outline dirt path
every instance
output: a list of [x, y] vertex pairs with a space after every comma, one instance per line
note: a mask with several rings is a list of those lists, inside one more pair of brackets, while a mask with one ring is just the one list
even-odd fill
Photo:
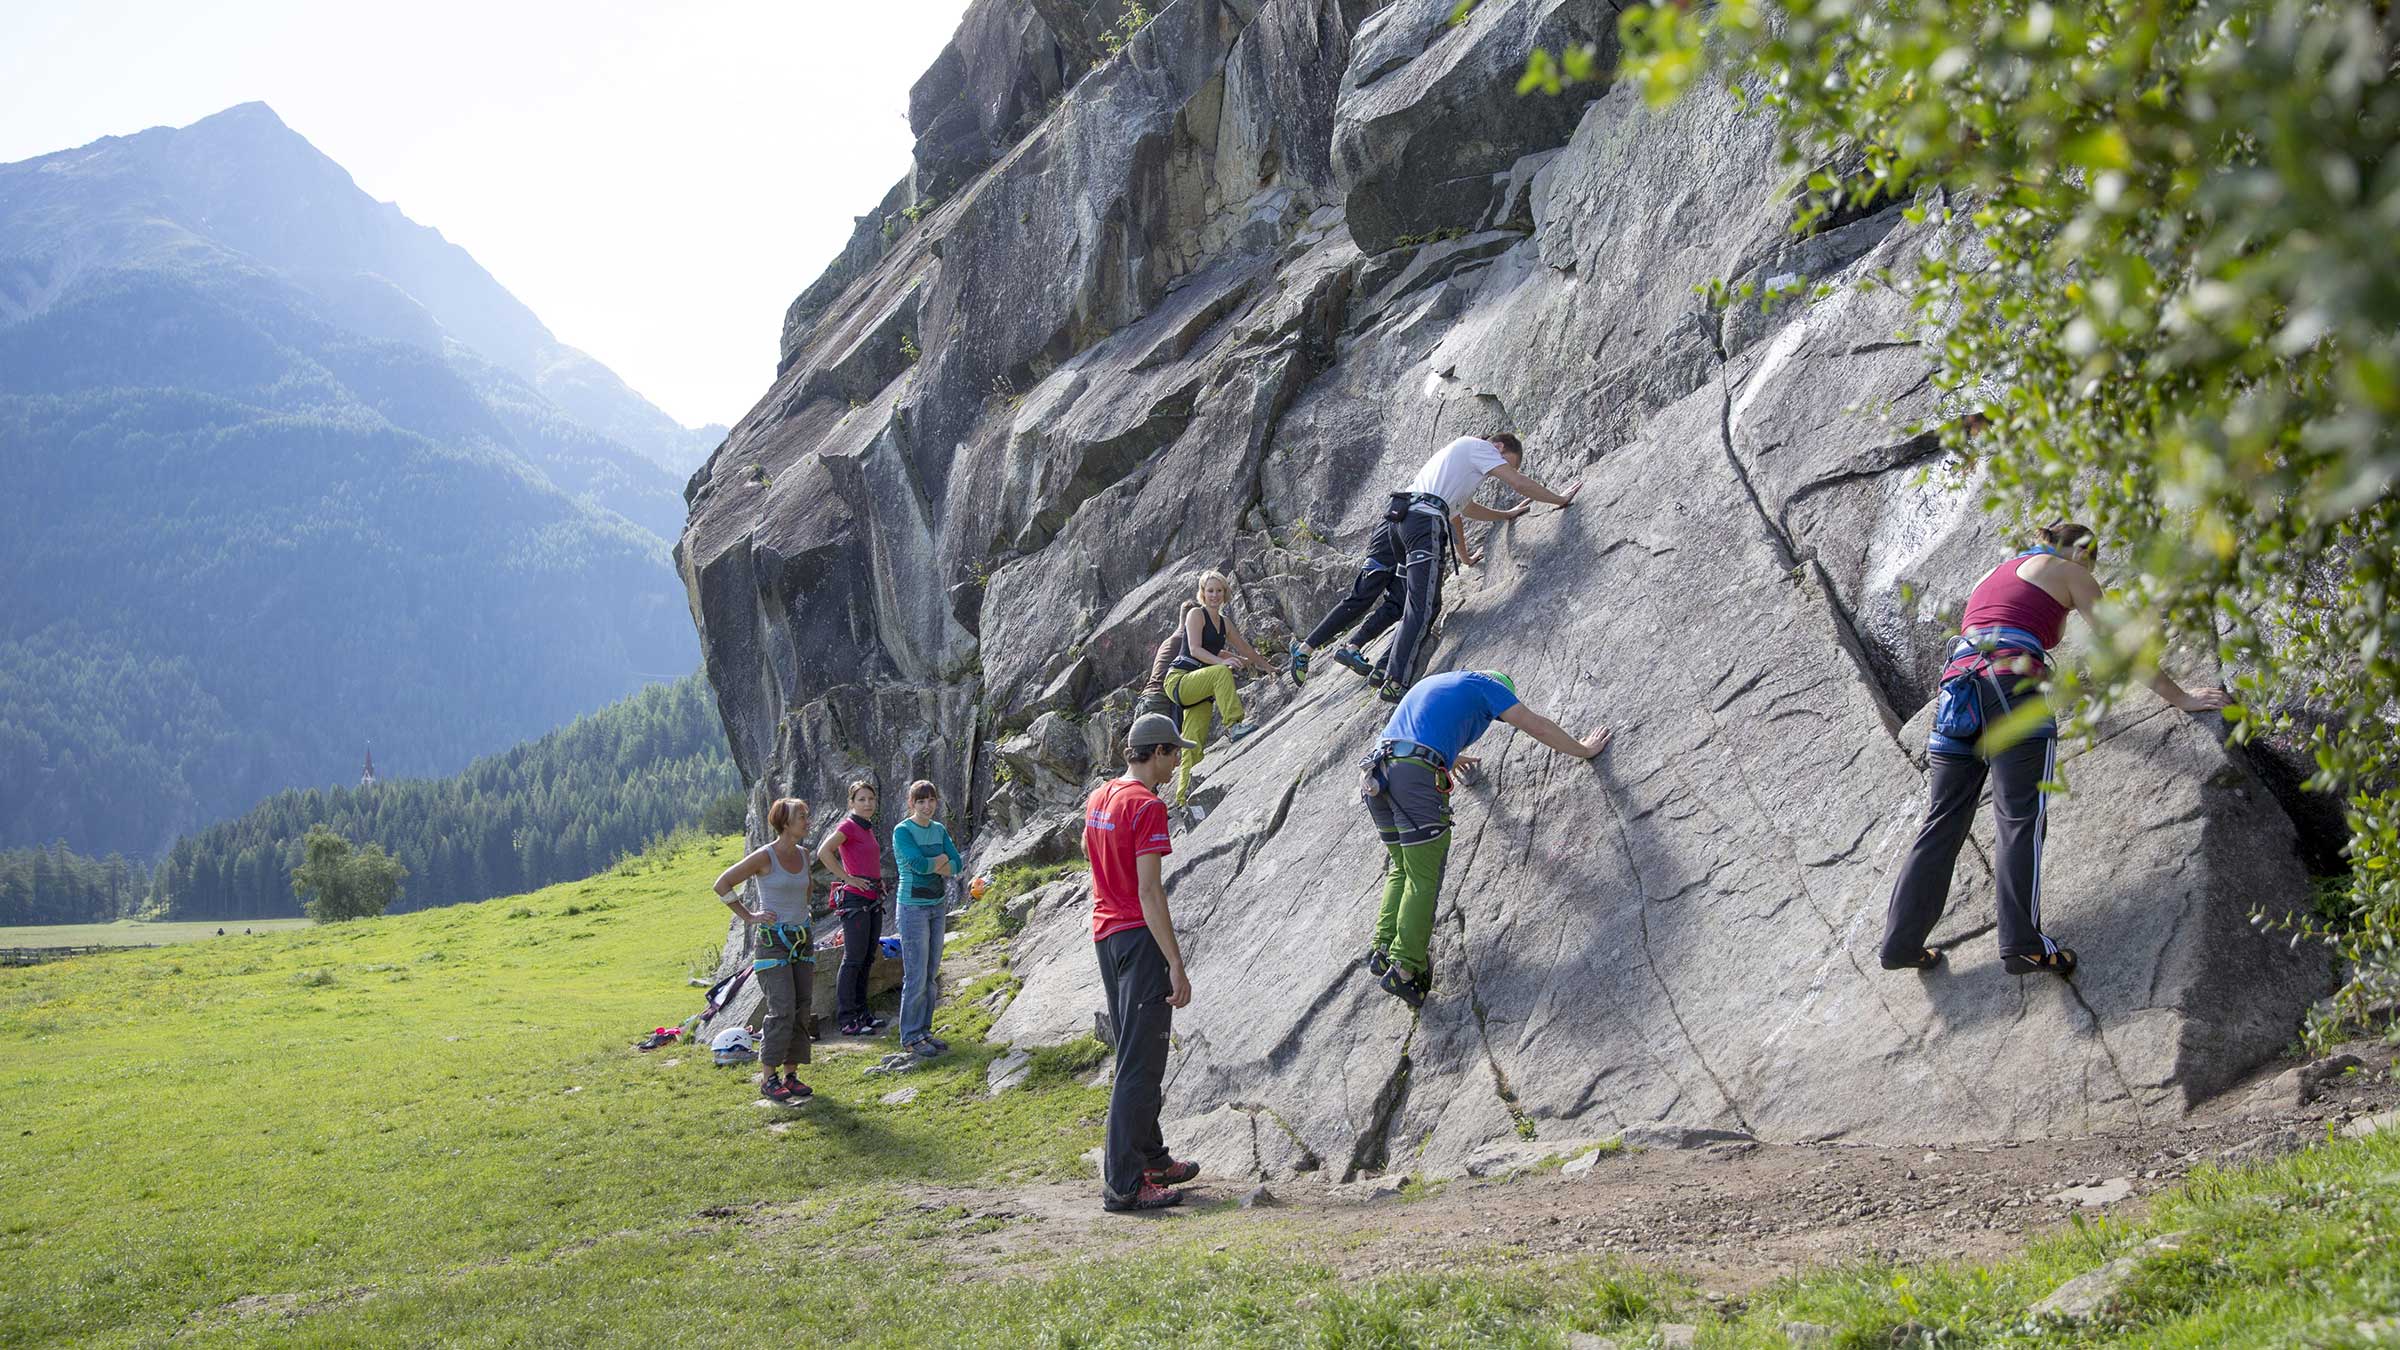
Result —
[[[885, 1240], [893, 1248], [931, 1242], [959, 1273], [987, 1278], [1032, 1274], [1061, 1261], [1150, 1246], [1163, 1236], [1203, 1242], [1255, 1241], [1261, 1230], [1348, 1277], [1411, 1270], [1480, 1250], [1532, 1257], [1614, 1254], [1682, 1272], [1709, 1290], [1737, 1294], [1805, 1267], [1858, 1258], [1916, 1261], [1995, 1258], [2068, 1221], [2069, 1214], [2139, 1216], [2151, 1194], [2245, 1143], [2286, 1130], [2285, 1141], [2322, 1137], [2326, 1126], [2400, 1104], [2390, 1073], [2393, 1053], [2380, 1045], [2353, 1045], [2364, 1069], [2333, 1080], [2315, 1102], [2262, 1113], [2250, 1093], [2288, 1065], [2273, 1066], [2176, 1126], [2110, 1136], [1956, 1148], [1733, 1144], [1693, 1150], [1631, 1150], [1600, 1154], [1576, 1174], [1552, 1169], [1377, 1195], [1373, 1184], [1337, 1188], [1310, 1177], [1271, 1182], [1272, 1206], [1241, 1207], [1253, 1181], [1204, 1178], [1190, 1188], [1185, 1208], [1148, 1216], [1106, 1216], [1089, 1181], [1016, 1189], [926, 1188], [916, 1192], [917, 1212], [895, 1223]], [[926, 1217], [951, 1214], [941, 1233], [923, 1237]]]

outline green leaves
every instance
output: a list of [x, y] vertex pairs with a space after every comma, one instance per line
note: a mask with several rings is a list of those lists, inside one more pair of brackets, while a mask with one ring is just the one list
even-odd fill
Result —
[[1520, 96], [1535, 91], [1554, 96], [1571, 86], [1591, 81], [1600, 74], [1597, 48], [1591, 44], [1581, 44], [1565, 50], [1555, 58], [1546, 48], [1536, 48], [1529, 57], [1526, 70], [1518, 82], [1517, 91]]
[[311, 829], [303, 842], [305, 861], [291, 872], [293, 893], [305, 897], [309, 918], [321, 923], [381, 915], [397, 897], [408, 870], [388, 855], [378, 843], [354, 851], [348, 840], [320, 826]]

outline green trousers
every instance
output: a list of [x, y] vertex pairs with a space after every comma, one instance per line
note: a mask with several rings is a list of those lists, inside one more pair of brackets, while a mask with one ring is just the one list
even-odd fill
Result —
[[1387, 844], [1385, 887], [1375, 930], [1375, 945], [1414, 978], [1422, 978], [1430, 970], [1429, 946], [1451, 834], [1445, 830], [1437, 839], [1413, 844]]
[[1202, 761], [1212, 710], [1228, 725], [1241, 721], [1244, 711], [1236, 686], [1232, 666], [1210, 665], [1194, 671], [1170, 671], [1164, 682], [1164, 691], [1182, 710], [1181, 738], [1193, 744], [1182, 752], [1177, 775], [1176, 806], [1187, 804], [1193, 769]]

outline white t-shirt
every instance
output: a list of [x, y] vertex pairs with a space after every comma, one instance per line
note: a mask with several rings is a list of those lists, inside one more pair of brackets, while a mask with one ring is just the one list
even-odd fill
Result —
[[1459, 513], [1472, 498], [1481, 481], [1491, 470], [1507, 463], [1501, 448], [1492, 442], [1466, 436], [1454, 441], [1429, 459], [1409, 486], [1408, 492], [1430, 494], [1442, 498], [1454, 513]]

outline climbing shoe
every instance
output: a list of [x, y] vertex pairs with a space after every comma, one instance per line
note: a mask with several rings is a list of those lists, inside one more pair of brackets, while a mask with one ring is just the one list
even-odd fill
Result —
[[1308, 678], [1311, 654], [1294, 649], [1290, 659], [1288, 672], [1296, 685], [1304, 685]]
[[785, 1103], [792, 1100], [790, 1091], [783, 1081], [776, 1073], [769, 1071], [761, 1077], [760, 1097], [775, 1103]]
[[1144, 1181], [1146, 1185], [1161, 1186], [1172, 1186], [1187, 1183], [1198, 1177], [1201, 1169], [1197, 1163], [1189, 1160], [1171, 1160], [1170, 1165], [1163, 1168], [1144, 1169]]
[[1394, 965], [1383, 975], [1379, 986], [1381, 990], [1400, 999], [1414, 1009], [1421, 1009], [1430, 989], [1430, 976], [1411, 979], [1402, 966]]
[[793, 1102], [804, 1100], [813, 1095], [813, 1090], [795, 1075], [785, 1075], [783, 1079], [786, 1099]]
[[1259, 728], [1256, 723], [1245, 721], [1231, 724], [1224, 728], [1225, 739], [1229, 742], [1238, 742], [1255, 733]]
[[1406, 691], [1405, 687], [1395, 680], [1385, 680], [1378, 689], [1376, 694], [1384, 703], [1398, 704], [1404, 698]]
[[1104, 1194], [1103, 1209], [1109, 1212], [1135, 1212], [1161, 1209], [1174, 1206], [1181, 1202], [1182, 1192], [1145, 1182], [1132, 1197], [1122, 1198]]
[[1364, 966], [1373, 977], [1381, 978], [1391, 969], [1391, 960], [1381, 948], [1371, 948], [1364, 958]]
[[1362, 677], [1372, 680], [1376, 678], [1374, 669], [1358, 647], [1345, 645], [1334, 652], [1334, 660]]

